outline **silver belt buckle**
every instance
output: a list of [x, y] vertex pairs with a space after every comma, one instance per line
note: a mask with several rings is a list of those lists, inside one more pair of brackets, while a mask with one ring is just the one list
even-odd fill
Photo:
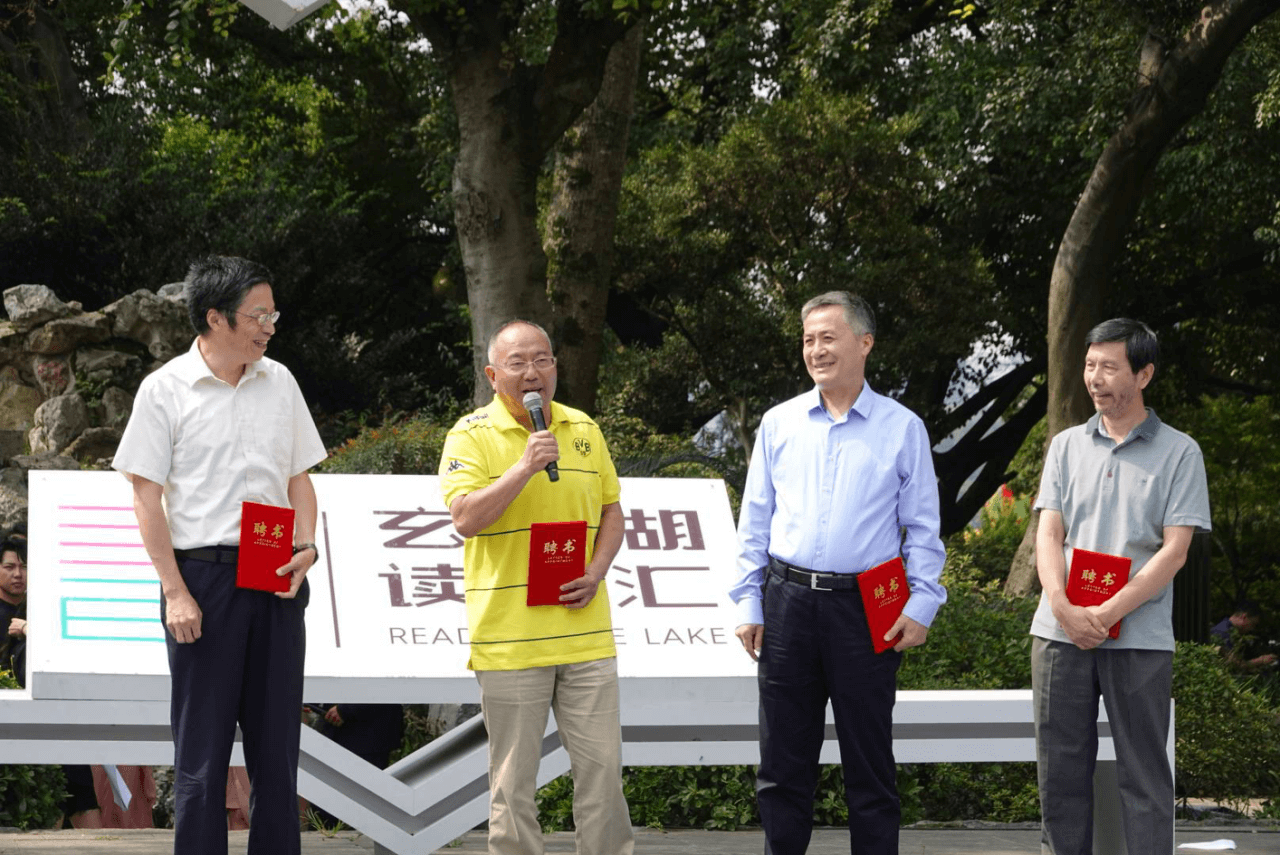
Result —
[[818, 585], [819, 575], [815, 572], [810, 574], [810, 589], [816, 591], [821, 590], [825, 591], [830, 589], [823, 588]]

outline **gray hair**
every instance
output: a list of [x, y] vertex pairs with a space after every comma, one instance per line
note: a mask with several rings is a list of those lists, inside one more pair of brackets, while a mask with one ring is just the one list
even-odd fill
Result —
[[495, 350], [498, 339], [503, 332], [512, 326], [521, 325], [532, 327], [540, 332], [547, 340], [554, 351], [550, 336], [542, 326], [531, 321], [516, 318], [508, 321], [499, 326], [490, 336], [487, 343], [486, 354], [490, 365], [494, 365]]
[[806, 302], [801, 310], [801, 321], [805, 321], [810, 313], [819, 308], [833, 305], [841, 307], [845, 321], [857, 334], [875, 334], [875, 319], [873, 309], [862, 297], [847, 291], [831, 291], [819, 295]]

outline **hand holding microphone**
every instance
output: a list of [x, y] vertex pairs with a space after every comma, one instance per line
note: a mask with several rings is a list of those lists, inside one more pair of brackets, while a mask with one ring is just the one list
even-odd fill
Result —
[[[542, 396], [536, 391], [529, 391], [522, 400], [523, 405], [527, 411], [534, 426], [535, 432], [547, 431], [547, 426], [543, 411]], [[559, 479], [557, 462], [553, 460], [546, 465], [545, 470], [550, 481], [555, 482]]]

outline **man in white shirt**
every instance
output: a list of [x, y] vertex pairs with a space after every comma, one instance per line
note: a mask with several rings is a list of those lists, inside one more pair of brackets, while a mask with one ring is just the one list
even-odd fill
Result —
[[[317, 502], [307, 471], [326, 457], [325, 450], [294, 378], [286, 368], [264, 355], [278, 318], [266, 267], [244, 259], [213, 256], [192, 264], [184, 292], [197, 337], [191, 348], [144, 379], [112, 466], [129, 478], [143, 542], [161, 580], [161, 606], [172, 679], [171, 716], [175, 745], [175, 852], [184, 855], [226, 855], [225, 779], [237, 723], [242, 730], [245, 761], [251, 782], [249, 855], [296, 855], [300, 850], [296, 786], [305, 648], [306, 572], [319, 557], [314, 543]], [[242, 504], [245, 500], [295, 509], [294, 555], [276, 574], [292, 579], [288, 591], [277, 594], [235, 586]]]

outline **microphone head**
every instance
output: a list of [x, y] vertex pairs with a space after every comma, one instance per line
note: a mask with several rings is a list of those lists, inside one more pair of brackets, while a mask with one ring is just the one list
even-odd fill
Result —
[[525, 394], [522, 403], [526, 410], [542, 409], [543, 403], [540, 393], [536, 391], [531, 391]]

